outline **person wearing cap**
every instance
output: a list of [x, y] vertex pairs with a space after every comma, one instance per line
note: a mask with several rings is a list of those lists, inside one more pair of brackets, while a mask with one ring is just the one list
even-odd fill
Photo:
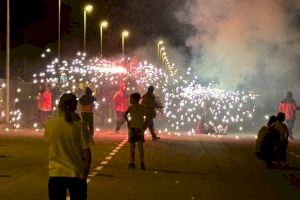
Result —
[[299, 108], [296, 104], [294, 99], [293, 98], [293, 93], [290, 91], [288, 91], [285, 99], [283, 99], [280, 103], [278, 108], [279, 112], [281, 112], [285, 114], [285, 121], [287, 125], [289, 132], [289, 137], [290, 139], [294, 139], [293, 134], [293, 130], [296, 117], [296, 111], [300, 109]]
[[124, 117], [124, 115], [127, 109], [128, 105], [128, 97], [125, 91], [126, 90], [126, 86], [125, 83], [121, 83], [119, 86], [119, 90], [114, 94], [113, 99], [113, 100], [115, 104], [114, 108], [116, 115], [116, 120], [115, 133], [118, 133], [121, 127], [126, 121]]
[[159, 108], [159, 109], [163, 108], [162, 104], [154, 94], [154, 88], [153, 86], [149, 86], [146, 93], [145, 93], [142, 97], [141, 105], [145, 106], [146, 110], [146, 121], [147, 129], [148, 127], [152, 137], [152, 140], [155, 140], [160, 139], [155, 132], [154, 125], [154, 119], [156, 116], [156, 110], [154, 110]]

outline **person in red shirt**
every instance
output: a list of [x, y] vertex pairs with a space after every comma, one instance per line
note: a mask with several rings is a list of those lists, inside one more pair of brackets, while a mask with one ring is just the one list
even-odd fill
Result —
[[119, 87], [119, 90], [114, 94], [113, 98], [114, 104], [115, 102], [115, 107], [114, 107], [116, 114], [116, 122], [115, 133], [118, 133], [121, 127], [126, 121], [124, 117], [124, 115], [127, 109], [128, 105], [128, 97], [125, 91], [126, 90], [126, 86], [125, 83], [121, 83]]
[[294, 124], [296, 117], [296, 110], [299, 110], [299, 106], [298, 108], [297, 106], [294, 99], [293, 98], [293, 93], [290, 91], [288, 91], [286, 98], [281, 101], [278, 108], [279, 112], [283, 112], [285, 115], [285, 121], [287, 125], [289, 131], [289, 135], [290, 139], [294, 139], [292, 129], [293, 131], [294, 125]]
[[47, 84], [43, 84], [45, 85], [42, 85], [42, 88], [40, 92], [36, 98], [37, 100], [37, 104], [39, 115], [40, 124], [43, 128], [44, 127], [47, 120], [52, 111], [52, 94]]

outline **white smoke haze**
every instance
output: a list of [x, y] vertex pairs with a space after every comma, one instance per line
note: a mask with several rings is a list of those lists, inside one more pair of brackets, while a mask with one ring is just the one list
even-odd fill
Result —
[[188, 0], [183, 10], [176, 13], [177, 19], [182, 22], [194, 26], [194, 32], [186, 41], [186, 45], [192, 49], [192, 58], [189, 64], [201, 78], [217, 79], [223, 88], [239, 88], [252, 89], [258, 93], [261, 101], [276, 104], [283, 98], [288, 90], [292, 90], [297, 102], [297, 96], [300, 104], [299, 70], [300, 50], [299, 52], [300, 36], [299, 31], [296, 26], [294, 19], [300, 6], [299, 1], [269, 0]]

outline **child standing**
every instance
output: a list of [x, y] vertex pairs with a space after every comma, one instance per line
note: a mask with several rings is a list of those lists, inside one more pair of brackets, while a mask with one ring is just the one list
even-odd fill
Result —
[[145, 170], [144, 157], [144, 149], [143, 144], [145, 140], [144, 137], [144, 132], [146, 128], [145, 117], [146, 115], [144, 106], [143, 106], [139, 104], [139, 100], [141, 99], [141, 95], [138, 93], [134, 93], [130, 95], [130, 105], [125, 113], [125, 118], [127, 122], [129, 131], [128, 134], [128, 139], [130, 143], [130, 163], [128, 167], [131, 168], [135, 168], [135, 148], [137, 142], [140, 158], [140, 165], [141, 169]]
[[77, 103], [76, 96], [71, 93], [66, 93], [61, 96], [60, 101], [58, 106], [59, 110], [59, 116], [53, 118], [48, 120], [45, 127], [44, 140], [50, 145], [49, 166], [49, 180], [48, 182], [49, 200], [66, 199], [66, 193], [69, 189], [70, 197], [72, 199], [76, 199], [87, 200], [87, 176], [90, 168], [91, 160], [91, 151], [90, 149], [92, 145], [89, 132], [82, 131], [82, 122], [78, 114], [76, 113]]

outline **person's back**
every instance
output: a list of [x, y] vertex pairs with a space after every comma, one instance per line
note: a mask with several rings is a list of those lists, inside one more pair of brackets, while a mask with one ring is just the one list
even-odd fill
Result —
[[281, 112], [285, 113], [285, 120], [294, 120], [296, 117], [296, 113], [297, 107], [295, 101], [292, 97], [292, 93], [290, 91], [287, 95], [287, 97], [280, 102], [278, 110]]
[[130, 120], [129, 124], [130, 128], [137, 128], [143, 131], [144, 131], [145, 127], [145, 116], [146, 118], [145, 107], [143, 105], [137, 104], [132, 104], [134, 105], [130, 105], [127, 112], [128, 112], [129, 116], [127, 117], [131, 119]]
[[156, 107], [155, 97], [154, 95], [150, 93], [147, 93], [142, 96], [142, 98], [141, 105], [145, 106], [146, 111], [147, 115], [147, 116], [152, 117], [154, 118], [156, 115], [155, 109]]
[[60, 101], [58, 106], [59, 110], [59, 116], [53, 118], [47, 121], [45, 128], [44, 139], [50, 146], [49, 159], [49, 179], [48, 184], [49, 198], [50, 200], [65, 199], [67, 190], [69, 191], [71, 199], [76, 199], [87, 200], [87, 185], [86, 180], [90, 166], [91, 160], [91, 153], [90, 148], [92, 144], [90, 134], [85, 130], [78, 114], [75, 113], [77, 106], [76, 96], [71, 93], [66, 93], [61, 96]]
[[278, 153], [279, 160], [282, 166], [286, 166], [287, 156], [286, 157], [286, 152], [288, 144], [288, 140], [289, 132], [288, 128], [286, 124], [284, 124], [285, 117], [285, 113], [281, 112], [280, 111], [277, 115], [277, 122], [274, 123], [274, 124], [269, 128], [275, 131], [273, 132], [277, 132], [278, 136], [278, 141], [277, 155]]
[[268, 127], [266, 126], [262, 126], [257, 135], [256, 144], [255, 152], [257, 156], [261, 151], [262, 143], [266, 136], [268, 132]]
[[77, 147], [82, 146], [81, 141], [82, 137], [81, 132], [81, 122], [79, 116], [78, 117], [79, 120], [74, 121], [71, 123], [66, 122], [63, 116], [58, 116], [48, 120], [45, 129], [45, 134], [44, 138], [50, 145], [49, 168], [49, 176], [53, 176], [60, 177], [58, 176], [67, 177], [77, 177], [84, 178], [85, 176], [84, 172], [86, 167], [84, 162], [82, 159], [80, 149]]
[[273, 129], [276, 130], [276, 131], [278, 134], [280, 141], [281, 141], [288, 138], [288, 129], [286, 125], [287, 124], [285, 124], [282, 122], [276, 121], [278, 122], [275, 122], [272, 126]]
[[257, 157], [257, 158], [265, 160], [265, 162], [268, 164], [266, 165], [270, 165], [273, 159], [273, 153], [274, 155], [273, 148], [273, 140], [272, 138], [274, 133], [270, 130], [270, 128], [277, 120], [276, 116], [271, 116], [268, 121], [267, 124], [267, 126], [264, 126], [259, 130], [256, 141], [256, 147], [255, 154]]
[[139, 93], [134, 93], [130, 95], [130, 102], [131, 104], [127, 110], [124, 115], [125, 120], [126, 119], [128, 127], [128, 140], [130, 144], [130, 163], [128, 167], [131, 168], [135, 168], [135, 147], [136, 143], [138, 144], [139, 152], [140, 153], [141, 169], [145, 170], [144, 157], [144, 151], [143, 144], [145, 140], [144, 137], [144, 132], [146, 127], [145, 118], [145, 107], [139, 104], [139, 101], [141, 97]]

